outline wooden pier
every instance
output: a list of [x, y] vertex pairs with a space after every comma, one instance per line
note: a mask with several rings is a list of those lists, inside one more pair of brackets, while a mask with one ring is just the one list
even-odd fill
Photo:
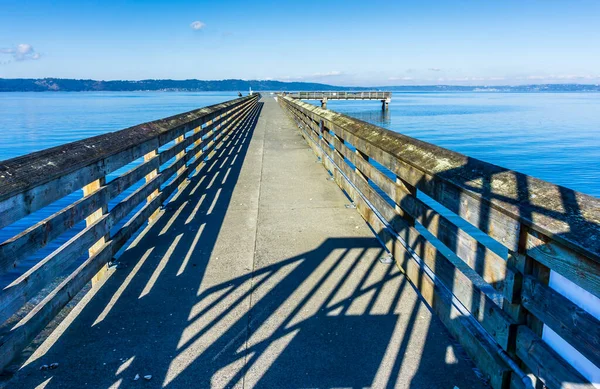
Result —
[[[5, 161], [0, 162], [0, 228], [5, 228], [74, 193], [82, 193], [73, 203], [0, 243], [0, 266], [3, 283], [0, 293], [0, 361], [6, 388], [154, 387], [159, 388], [217, 387], [298, 388], [313, 387], [486, 388], [590, 388], [594, 386], [541, 337], [549, 327], [591, 363], [600, 366], [600, 321], [548, 285], [551, 270], [596, 297], [600, 297], [600, 200], [490, 164], [280, 94], [276, 99], [253, 95]], [[31, 258], [62, 237], [65, 243], [32, 263]]]
[[321, 108], [326, 109], [328, 100], [379, 100], [382, 104], [382, 110], [387, 110], [391, 101], [392, 93], [393, 92], [370, 91], [348, 92], [344, 91], [335, 92], [331, 91], [325, 92], [304, 92], [301, 91], [297, 92], [286, 93], [285, 95], [292, 98], [302, 100], [321, 100]]

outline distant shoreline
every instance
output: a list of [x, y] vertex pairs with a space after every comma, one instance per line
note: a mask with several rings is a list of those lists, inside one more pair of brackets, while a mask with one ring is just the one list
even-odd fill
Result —
[[373, 90], [399, 92], [480, 92], [484, 93], [505, 92], [519, 93], [528, 92], [600, 92], [600, 84], [545, 84], [490, 86], [429, 85], [411, 85], [389, 86], [357, 87], [337, 86], [319, 83], [301, 82], [288, 82], [265, 80], [241, 80], [237, 79], [221, 80], [143, 80], [137, 81], [119, 80], [109, 81], [49, 78], [37, 79], [6, 79], [0, 78], [0, 92], [239, 92], [246, 92], [250, 89], [257, 91], [357, 91]]

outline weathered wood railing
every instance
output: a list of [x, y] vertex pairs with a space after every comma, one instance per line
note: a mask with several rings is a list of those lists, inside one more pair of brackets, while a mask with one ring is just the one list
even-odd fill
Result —
[[544, 324], [559, 335], [591, 363], [600, 367], [600, 321], [549, 286], [550, 271], [555, 272], [596, 297], [600, 297], [600, 200], [592, 197], [487, 163], [330, 111], [280, 95], [277, 99], [297, 123], [304, 137], [338, 184], [351, 198], [362, 215], [378, 233], [405, 273], [451, 332], [461, 343], [487, 377], [494, 388], [520, 387], [542, 383], [550, 388], [571, 387], [591, 387], [588, 381], [541, 338]]
[[[67, 276], [0, 339], [0, 370], [15, 358], [83, 287], [95, 276], [100, 276], [110, 260], [137, 231], [157, 214], [159, 208], [184, 182], [192, 174], [201, 174], [207, 158], [211, 157], [218, 146], [257, 106], [259, 94], [234, 100], [118, 131], [0, 162], [0, 229], [72, 193], [83, 189], [83, 197], [54, 214], [0, 244], [0, 274], [6, 275], [22, 261], [85, 219], [85, 228], [22, 274], [18, 275], [0, 291], [0, 322], [6, 322], [29, 301], [61, 276]], [[105, 176], [143, 157], [143, 162], [109, 182]], [[141, 185], [109, 210], [108, 202], [141, 181]], [[88, 252], [88, 258], [69, 274], [64, 274], [75, 261]], [[124, 220], [125, 224], [114, 233], [111, 229]]]

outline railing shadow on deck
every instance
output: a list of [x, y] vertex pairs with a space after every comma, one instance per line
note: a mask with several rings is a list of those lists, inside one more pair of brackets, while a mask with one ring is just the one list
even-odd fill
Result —
[[[101, 342], [110, 337], [114, 342], [108, 341], [106, 349], [95, 355], [85, 355], [81, 360], [81, 366], [70, 368], [85, 371], [86, 367], [100, 365], [116, 358], [106, 356], [116, 349], [122, 352], [123, 331], [129, 332], [135, 339], [129, 339], [131, 348], [139, 347], [146, 348], [155, 345], [156, 328], [164, 335], [182, 336], [175, 329], [164, 332], [169, 320], [186, 323], [189, 310], [175, 309], [181, 306], [165, 306], [163, 298], [185, 290], [181, 295], [181, 304], [190, 303], [190, 308], [195, 303], [196, 293], [185, 289], [197, 289], [204, 275], [207, 263], [223, 222], [263, 104], [259, 103], [243, 124], [216, 150], [216, 155], [207, 162], [201, 174], [191, 176], [186, 186], [179, 189], [170, 202], [166, 204], [164, 214], [152, 224], [148, 226], [120, 257], [118, 262], [126, 267], [119, 270], [104, 283], [79, 316], [94, 320], [83, 325], [78, 317], [59, 338], [55, 347], [60, 347], [61, 339], [77, 338], [80, 331], [97, 331], [102, 329]], [[124, 328], [122, 320], [131, 315], [140, 318], [135, 327]], [[50, 380], [45, 387], [61, 386], [66, 383]], [[160, 366], [169, 360], [168, 356], [162, 361], [153, 361]], [[126, 309], [118, 309], [122, 304], [129, 304]], [[193, 301], [185, 301], [185, 296], [190, 296]], [[176, 350], [175, 346], [169, 353], [174, 354]], [[162, 338], [159, 343], [164, 344], [166, 339]], [[94, 346], [92, 340], [87, 346]], [[160, 379], [154, 372], [155, 380]], [[178, 339], [172, 338], [175, 345]]]
[[[404, 257], [404, 263], [400, 267], [406, 270], [411, 252], [418, 258], [419, 270], [412, 273], [416, 288], [422, 293], [424, 279], [438, 290], [426, 299], [448, 328], [461, 328], [471, 325], [461, 318], [457, 307], [463, 307], [493, 335], [487, 340], [495, 344], [494, 323], [498, 321], [489, 304], [482, 302], [483, 295], [506, 312], [509, 328], [509, 352], [488, 348], [488, 355], [476, 364], [492, 370], [491, 365], [497, 351], [520, 362], [518, 366], [529, 376], [521, 379], [514, 373], [495, 384], [513, 388], [522, 388], [529, 380], [535, 388], [592, 388], [591, 382], [576, 369], [581, 369], [593, 375], [593, 361], [598, 360], [598, 320], [588, 310], [581, 307], [584, 301], [568, 299], [587, 292], [590, 299], [597, 295], [599, 265], [587, 253], [582, 254], [558, 245], [552, 241], [571, 241], [573, 233], [598, 230], [598, 224], [591, 220], [591, 214], [583, 214], [579, 206], [581, 193], [564, 187], [558, 187], [560, 203], [536, 204], [531, 201], [530, 184], [531, 177], [508, 169], [498, 168], [491, 172], [481, 171], [481, 161], [467, 157], [467, 162], [459, 167], [442, 171], [433, 176], [434, 180], [451, 180], [487, 199], [517, 206], [520, 212], [518, 216], [525, 220], [535, 220], [541, 216], [558, 221], [577, 220], [572, 224], [566, 222], [564, 232], [551, 234], [551, 238], [538, 234], [526, 224], [519, 225], [517, 246], [515, 251], [508, 250], [488, 235], [497, 227], [493, 207], [481, 201], [477, 210], [477, 223], [471, 225], [458, 217], [463, 211], [474, 211], [463, 203], [453, 210], [447, 209], [422, 193], [420, 197], [455, 224], [446, 227], [445, 234], [456, 238], [441, 241], [427, 230], [440, 228], [435, 215], [422, 214], [416, 227], [423, 235], [416, 239], [410, 234], [406, 219], [396, 214], [386, 228], [376, 231], [396, 257]], [[490, 250], [507, 259], [507, 275], [486, 284], [485, 276], [490, 274]], [[517, 197], [500, 196], [492, 187], [493, 177], [499, 174], [509, 176], [515, 181]], [[467, 262], [455, 254], [461, 252], [459, 235], [467, 231], [478, 238], [474, 254]], [[549, 286], [552, 270], [558, 271], [553, 277], [564, 277], [560, 293]], [[461, 289], [466, 285], [455, 282], [466, 276], [476, 286], [468, 289], [470, 296]], [[416, 188], [423, 188], [431, 184], [430, 180], [423, 178], [411, 184]], [[395, 237], [388, 235], [391, 227], [404, 244], [400, 250]], [[414, 204], [410, 201], [402, 201], [398, 203], [402, 209], [410, 209]], [[468, 348], [473, 346], [472, 339], [459, 339]], [[461, 181], [457, 180], [465, 171], [475, 173]], [[548, 344], [544, 335], [549, 332], [553, 344]], [[382, 196], [393, 204], [392, 200], [374, 185]], [[452, 256], [455, 267], [447, 266]], [[427, 253], [434, 246], [436, 254]], [[569, 292], [569, 288], [577, 288], [576, 292]], [[405, 227], [397, 231], [397, 225]], [[506, 374], [497, 369], [497, 374]]]
[[[598, 238], [600, 234], [600, 201], [592, 197], [380, 128], [331, 111], [324, 110], [280, 96], [279, 101], [297, 123], [301, 132], [338, 184], [356, 204], [359, 210], [397, 259], [411, 252], [414, 259], [401, 265], [428, 303], [474, 359], [495, 388], [521, 388], [525, 385], [546, 386], [550, 388], [577, 387], [592, 388], [591, 384], [580, 372], [593, 376], [600, 360], [600, 321], [580, 305], [584, 302], [569, 299], [574, 295], [587, 293], [589, 299], [600, 297], [600, 271]], [[562, 277], [565, 290], [559, 291], [549, 284], [552, 270], [554, 277]], [[554, 337], [554, 344], [547, 344], [546, 334]], [[562, 348], [569, 350], [570, 356], [556, 352]]]
[[[36, 217], [15, 230], [16, 234], [0, 244], [0, 271], [6, 279], [0, 291], [0, 316], [2, 321], [0, 345], [0, 365], [3, 381], [18, 364], [62, 319], [68, 309], [64, 309], [77, 294], [83, 295], [87, 285], [101, 281], [107, 270], [106, 264], [158, 214], [161, 206], [179, 192], [193, 174], [203, 176], [222, 142], [248, 123], [249, 114], [256, 111], [259, 94], [236, 99], [135, 126], [127, 129], [90, 138], [5, 161], [0, 161], [0, 229], [32, 216]], [[44, 210], [57, 202], [59, 211], [41, 220]], [[18, 270], [33, 255], [39, 258], [24, 272]], [[84, 198], [71, 196], [83, 187]], [[77, 229], [83, 222], [86, 227]], [[53, 246], [60, 239], [59, 246]]]
[[[298, 344], [308, 345], [309, 359], [300, 359], [300, 367], [315, 368], [334, 358], [348, 359], [344, 374], [334, 370], [322, 386], [364, 387], [373, 381], [373, 369], [381, 362], [382, 346], [389, 343], [389, 324], [399, 318], [394, 313], [347, 315], [353, 299], [383, 292], [381, 287], [357, 289], [348, 298], [334, 304], [336, 287], [326, 294], [323, 310], [297, 321], [294, 314], [303, 310], [304, 298], [287, 314], [280, 311], [325, 257], [334, 257], [324, 276], [359, 249], [358, 261], [366, 248], [378, 247], [374, 239], [331, 239], [312, 251], [253, 272], [256, 276], [233, 277], [195, 295], [188, 290], [195, 290], [205, 276], [210, 255], [232, 199], [225, 186], [236, 183], [231, 177], [221, 187], [209, 187], [227, 155], [225, 146], [209, 164], [207, 177], [195, 177], [170, 206], [172, 212], [160, 218], [126, 255], [141, 259], [135, 265], [112, 276], [88, 304], [45, 356], [60, 355], [61, 349], [75, 345], [84, 348], [102, 343], [105, 354], [85, 352], [78, 367], [87, 377], [94, 364], [106, 363], [107, 354], [121, 350], [125, 338], [142, 350], [134, 355], [110, 356], [116, 376], [96, 378], [96, 383], [117, 384], [152, 365], [153, 386], [231, 386], [248, 377], [242, 365], [257, 366], [265, 359], [270, 362], [257, 381], [257, 386], [270, 387], [284, 380], [298, 386], [319, 386], [316, 382], [283, 369], [299, 356]], [[493, 186], [495, 177], [514, 173], [503, 169], [481, 171], [481, 161], [466, 159], [465, 164], [419, 179], [406, 175], [408, 189], [428, 189], [438, 179], [480, 195], [485, 201], [467, 204], [478, 196], [465, 197], [461, 191], [455, 197], [438, 197], [451, 211], [468, 220], [480, 231], [497, 239], [506, 233], [504, 245], [514, 248], [510, 257], [502, 259], [504, 276], [494, 266], [500, 256], [484, 244], [471, 241], [470, 251], [463, 251], [465, 226], [441, 224], [439, 214], [421, 206], [415, 210], [415, 199], [407, 197], [397, 203], [410, 215], [388, 217], [385, 226], [363, 203], [355, 188], [346, 185], [338, 171], [335, 180], [343, 187], [392, 252], [408, 277], [448, 328], [466, 347], [476, 351], [478, 365], [503, 375], [492, 384], [496, 387], [520, 387], [518, 378], [498, 359], [499, 351], [519, 360], [520, 366], [534, 372], [549, 388], [590, 385], [538, 337], [543, 323], [557, 330], [591, 359], [598, 358], [597, 350], [584, 342], [586, 338], [598, 339], [596, 320], [544, 284], [551, 268], [580, 277], [574, 281], [597, 293], [597, 273], [593, 257], [584, 257], [562, 245], [573, 237], [574, 232], [597, 228], [579, 208], [578, 194], [560, 187], [560, 204], [540, 204], [532, 199], [530, 177], [516, 173], [510, 177], [517, 185], [517, 197], [501, 196]], [[347, 329], [338, 334], [337, 345], [348, 339], [373, 340], [367, 345], [360, 345], [341, 356], [338, 349], [311, 351], [326, 339], [302, 339], [306, 335], [333, 327]], [[428, 332], [418, 371], [410, 385], [417, 387], [435, 387], [435, 371], [424, 369], [424, 355], [441, 365], [444, 357]], [[561, 232], [543, 236], [522, 221], [543, 215], [558, 220], [573, 216], [572, 222]], [[385, 386], [393, 386], [403, 364], [406, 349], [418, 312], [413, 308], [402, 342]], [[251, 291], [261, 292], [262, 286], [267, 289], [250, 314], [236, 316], [235, 308], [247, 303]], [[455, 297], [493, 339], [485, 339], [454, 306]], [[416, 226], [433, 231], [455, 257], [430, 244], [434, 239], [415, 234]], [[489, 205], [495, 200], [518, 207], [517, 221]], [[204, 202], [191, 218], [180, 207], [191, 209], [191, 199], [198, 200], [205, 194]], [[228, 142], [240, 141], [238, 153], [245, 153], [249, 137], [237, 133]], [[44, 381], [47, 387], [61, 387], [59, 369]], [[385, 282], [403, 282], [394, 292], [400, 295], [406, 279], [390, 272]], [[356, 169], [368, 175], [367, 166], [352, 164], [347, 174]], [[326, 140], [334, 142], [343, 129], [335, 128]], [[172, 344], [172, 348], [148, 351], [155, 344]], [[265, 334], [259, 330], [275, 321], [275, 329]], [[561, 317], [577, 319], [560, 329]], [[180, 304], [188, 309], [173, 311], [167, 304]], [[190, 324], [204, 320], [208, 322], [193, 331]], [[498, 223], [513, 223], [516, 229], [502, 229]], [[455, 188], [451, 185], [429, 193], [433, 195]], [[203, 370], [205, 381], [197, 382], [197, 370]], [[203, 345], [207, 349], [194, 359], [194, 352]], [[379, 210], [385, 210], [386, 197], [382, 195]], [[207, 245], [197, 246], [199, 234]], [[426, 262], [415, 263], [412, 253]], [[233, 167], [228, 177], [240, 175]], [[433, 279], [425, 270], [426, 266], [434, 271]], [[135, 326], [123, 326], [134, 318]], [[389, 232], [395, 231], [404, 244]], [[316, 296], [316, 289], [310, 289], [309, 295]], [[175, 317], [166, 317], [165, 312], [173, 312]], [[215, 321], [210, 316], [220, 310]], [[506, 286], [517, 288], [507, 292]]]
[[[434, 331], [445, 333], [441, 326], [431, 323], [421, 353], [406, 355], [417, 318], [424, 307], [417, 298], [408, 312], [398, 312], [397, 307], [405, 288], [412, 287], [396, 266], [387, 266], [384, 276], [374, 281], [368, 279], [379, 262], [373, 260], [355, 288], [342, 292], [343, 287], [368, 251], [384, 252], [376, 238], [329, 238], [313, 250], [264, 267], [249, 269], [237, 277], [224, 276], [224, 281], [199, 290], [199, 285], [211, 282], [205, 278], [210, 258], [228, 212], [234, 206], [231, 202], [259, 113], [260, 107], [247, 125], [236, 132], [207, 164], [207, 175], [192, 177], [158, 220], [146, 229], [120, 260], [128, 265], [111, 276], [81, 309], [47, 351], [29, 362], [29, 369], [51, 362], [78, 347], [81, 358], [46, 374], [35, 372], [34, 381], [47, 389], [65, 387], [63, 368], [70, 376], [74, 370], [98, 387], [117, 385], [128, 387], [136, 374], [152, 374], [152, 381], [143, 383], [148, 387], [231, 387], [245, 380], [254, 381], [255, 387], [342, 387], [361, 388], [373, 385], [386, 353], [392, 353], [391, 365], [384, 367], [386, 377], [378, 377], [379, 387], [395, 387], [405, 359], [416, 359], [419, 367], [410, 381], [410, 388], [435, 388], [449, 371], [458, 384], [465, 368], [443, 369], [443, 365], [458, 363], [448, 360], [447, 345], [430, 338]], [[307, 303], [316, 297], [323, 301], [318, 311], [306, 314]], [[319, 271], [315, 284], [307, 285], [306, 280]], [[97, 376], [97, 371], [106, 372], [105, 364], [109, 365], [110, 376]], [[392, 344], [391, 339], [395, 330], [403, 336]], [[363, 311], [357, 314], [355, 304], [362, 299]], [[400, 332], [396, 327], [401, 321], [403, 328]]]

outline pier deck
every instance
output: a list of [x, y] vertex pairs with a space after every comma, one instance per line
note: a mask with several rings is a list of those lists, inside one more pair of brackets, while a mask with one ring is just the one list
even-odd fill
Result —
[[280, 94], [277, 100], [250, 95], [0, 162], [0, 307], [0, 388], [152, 387], [362, 388], [367, 387], [453, 388], [534, 389], [594, 389], [594, 366], [600, 366], [600, 318], [594, 310], [600, 296], [600, 199], [479, 160]]
[[[263, 98], [251, 115], [234, 130], [207, 165], [207, 174], [194, 176], [119, 259], [128, 267], [110, 271], [105, 280], [94, 286], [9, 383], [9, 388], [123, 388], [138, 387], [157, 388], [256, 387], [267, 388], [348, 387], [475, 388], [484, 386], [439, 319], [433, 315], [395, 264], [379, 263], [383, 248], [356, 209], [345, 208], [349, 201], [329, 177], [290, 119], [272, 98]], [[60, 363], [56, 370], [39, 371], [41, 364]]]

